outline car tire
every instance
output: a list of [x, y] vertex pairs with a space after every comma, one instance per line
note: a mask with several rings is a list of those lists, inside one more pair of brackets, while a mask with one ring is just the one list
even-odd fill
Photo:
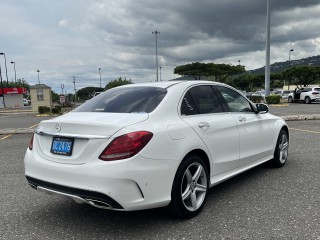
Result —
[[306, 96], [304, 101], [306, 104], [310, 104], [311, 102], [311, 101], [310, 97]]
[[207, 197], [207, 193], [209, 184], [209, 179], [208, 168], [203, 159], [196, 155], [191, 154], [186, 157], [182, 162], [179, 167], [176, 173], [173, 184], [171, 195], [171, 201], [169, 206], [173, 214], [178, 217], [184, 219], [190, 218], [194, 217], [199, 214], [203, 207], [205, 203]]
[[288, 102], [291, 103], [293, 103], [294, 102], [292, 97], [290, 95], [288, 98]]
[[274, 157], [270, 162], [273, 167], [277, 167], [278, 168], [284, 166], [287, 160], [288, 156], [289, 140], [288, 133], [284, 130], [282, 129], [279, 134], [277, 141], [276, 146], [274, 153]]

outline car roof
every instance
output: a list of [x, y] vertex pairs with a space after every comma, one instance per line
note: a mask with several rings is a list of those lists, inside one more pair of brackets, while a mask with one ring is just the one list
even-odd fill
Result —
[[187, 80], [183, 81], [165, 81], [157, 82], [139, 83], [130, 84], [119, 86], [122, 87], [154, 87], [167, 88], [171, 87], [175, 85], [180, 85], [191, 86], [197, 84], [207, 84], [222, 85], [226, 85], [221, 83], [212, 81], [191, 80], [190, 80]]

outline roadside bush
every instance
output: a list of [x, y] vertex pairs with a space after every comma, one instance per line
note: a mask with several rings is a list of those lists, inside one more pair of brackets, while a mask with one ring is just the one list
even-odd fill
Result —
[[64, 107], [67, 108], [72, 107], [72, 103], [70, 102], [66, 102], [65, 104], [64, 102]]
[[51, 109], [49, 108], [51, 107], [43, 106], [39, 106], [38, 109], [39, 114], [42, 114], [49, 113]]
[[261, 96], [250, 96], [250, 100], [255, 103], [260, 103], [263, 99], [263, 97]]
[[279, 95], [270, 95], [265, 97], [267, 104], [279, 104], [281, 100], [281, 96]]
[[61, 107], [60, 106], [56, 106], [54, 107], [53, 107], [51, 111], [53, 115], [54, 114], [60, 114], [61, 112]]

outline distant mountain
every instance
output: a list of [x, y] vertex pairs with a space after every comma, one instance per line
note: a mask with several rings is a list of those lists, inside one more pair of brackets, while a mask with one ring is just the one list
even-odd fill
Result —
[[[290, 62], [290, 66], [320, 66], [320, 55], [319, 55], [317, 56], [316, 56], [305, 58], [298, 60], [291, 60]], [[277, 73], [281, 72], [289, 67], [289, 61], [285, 61], [287, 62], [277, 62], [270, 65], [270, 69], [271, 73]], [[260, 68], [248, 71], [249, 72], [252, 74], [264, 74], [265, 72], [265, 67], [262, 67]]]

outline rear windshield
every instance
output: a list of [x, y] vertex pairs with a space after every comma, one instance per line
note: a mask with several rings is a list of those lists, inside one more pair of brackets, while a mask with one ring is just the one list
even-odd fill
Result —
[[73, 111], [78, 112], [102, 112], [125, 113], [149, 113], [153, 111], [159, 104], [165, 96], [168, 90], [162, 88], [154, 87], [127, 87], [125, 88], [114, 88], [106, 91], [100, 94], [89, 101], [80, 106]]
[[320, 88], [314, 88], [315, 91], [320, 91]]

